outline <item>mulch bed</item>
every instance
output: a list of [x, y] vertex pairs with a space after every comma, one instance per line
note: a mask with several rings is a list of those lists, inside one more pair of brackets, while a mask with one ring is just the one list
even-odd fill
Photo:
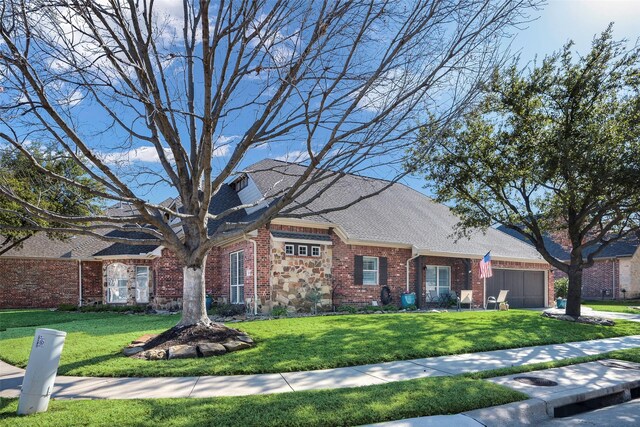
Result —
[[542, 316], [552, 318], [559, 320], [574, 322], [579, 323], [599, 325], [606, 326], [614, 326], [615, 322], [610, 319], [601, 318], [597, 317], [585, 316], [575, 317], [564, 314], [558, 314], [546, 312], [542, 312]]
[[153, 349], [161, 349], [165, 350], [172, 346], [185, 344], [188, 345], [194, 345], [201, 342], [207, 342], [222, 343], [230, 339], [234, 339], [239, 336], [247, 335], [236, 329], [230, 328], [218, 323], [213, 323], [209, 326], [201, 325], [190, 326], [184, 327], [176, 326], [160, 334], [143, 345], [144, 350]]

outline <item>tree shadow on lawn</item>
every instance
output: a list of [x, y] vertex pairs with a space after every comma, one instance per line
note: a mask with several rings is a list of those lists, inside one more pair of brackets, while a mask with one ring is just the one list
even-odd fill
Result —
[[506, 403], [523, 399], [524, 395], [487, 382], [465, 378], [446, 378], [440, 377], [367, 387], [239, 397], [206, 399], [157, 399], [101, 402], [88, 400], [78, 401], [52, 401], [49, 413], [26, 417], [15, 416], [15, 400], [1, 401], [6, 409], [0, 416], [0, 420], [5, 420], [14, 425], [42, 424], [67, 425], [74, 421], [92, 425], [146, 425], [155, 426], [161, 423], [176, 426], [207, 425], [246, 426], [296, 426], [357, 425], [410, 417], [463, 412], [467, 410]]
[[[162, 319], [162, 325], [152, 321], [138, 322], [119, 322], [115, 325], [107, 324], [93, 330], [76, 323], [73, 328], [87, 336], [74, 347], [74, 340], [79, 337], [70, 331], [59, 372], [66, 375], [129, 376], [137, 377], [152, 376], [217, 375], [283, 372], [319, 369], [483, 351], [602, 338], [621, 335], [609, 327], [569, 323], [543, 317], [536, 313], [524, 311], [465, 313], [364, 315], [287, 319], [233, 324], [237, 328], [246, 331], [255, 339], [257, 347], [212, 358], [154, 361], [126, 358], [121, 353], [121, 349], [140, 334], [165, 328], [171, 322]], [[86, 340], [113, 334], [120, 335], [109, 342], [97, 340], [89, 345]], [[101, 354], [96, 355], [95, 347], [103, 347]], [[634, 325], [639, 333], [640, 325]]]

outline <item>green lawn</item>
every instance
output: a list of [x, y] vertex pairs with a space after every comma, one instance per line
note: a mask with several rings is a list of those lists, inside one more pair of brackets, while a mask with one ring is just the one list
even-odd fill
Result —
[[49, 324], [57, 324], [79, 320], [96, 319], [111, 318], [118, 315], [114, 313], [105, 312], [95, 313], [63, 312], [48, 310], [0, 310], [0, 332], [10, 328], [14, 328], [32, 326], [37, 326]]
[[[596, 326], [564, 322], [542, 317], [537, 311], [513, 310], [507, 312], [496, 311], [433, 313], [404, 313], [380, 315], [350, 315], [283, 319], [240, 323], [232, 325], [249, 333], [258, 342], [255, 348], [214, 358], [152, 362], [127, 358], [121, 355], [122, 347], [143, 333], [155, 333], [163, 331], [178, 322], [177, 316], [163, 316], [111, 314], [108, 318], [96, 317], [94, 313], [74, 314], [78, 320], [69, 320], [66, 313], [62, 313], [65, 323], [55, 323], [55, 319], [48, 318], [43, 326], [68, 331], [59, 371], [61, 375], [111, 376], [181, 376], [260, 373], [318, 369], [441, 355], [602, 338], [624, 335], [640, 334], [640, 324], [620, 321], [613, 327]], [[26, 365], [35, 327], [10, 328], [0, 333], [0, 359], [21, 367]], [[0, 312], [0, 325], [4, 324], [4, 315], [16, 312]], [[31, 312], [23, 312], [24, 316], [29, 317]]]
[[457, 377], [436, 377], [367, 387], [300, 392], [283, 394], [207, 399], [180, 399], [51, 401], [48, 413], [17, 417], [17, 399], [0, 399], [0, 426], [27, 426], [40, 425], [49, 427], [82, 425], [101, 426], [209, 426], [348, 426], [420, 416], [457, 413], [479, 408], [503, 404], [524, 399], [525, 395], [486, 381]]
[[602, 311], [617, 312], [635, 314], [640, 314], [640, 310], [631, 307], [640, 307], [640, 300], [613, 301], [609, 300], [599, 301], [595, 300], [593, 301], [586, 301], [582, 304], [584, 305], [598, 311]]

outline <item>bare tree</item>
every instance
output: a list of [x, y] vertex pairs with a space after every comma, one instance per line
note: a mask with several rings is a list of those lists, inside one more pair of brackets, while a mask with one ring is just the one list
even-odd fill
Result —
[[[208, 252], [225, 239], [261, 228], [277, 215], [303, 216], [304, 195], [312, 188], [332, 186], [344, 172], [360, 172], [383, 165], [399, 172], [386, 178], [396, 179], [403, 174], [399, 159], [428, 110], [430, 122], [446, 123], [474, 99], [476, 85], [501, 58], [500, 42], [516, 24], [525, 22], [536, 0], [352, 1], [184, 1], [177, 7], [151, 1], [117, 0], [93, 1], [6, 0], [1, 7], [0, 42], [0, 138], [29, 157], [24, 145], [34, 138], [62, 149], [102, 186], [100, 191], [82, 187], [81, 183], [43, 169], [33, 156], [33, 166], [66, 185], [80, 187], [105, 200], [131, 203], [137, 214], [115, 218], [103, 216], [61, 216], [20, 198], [6, 183], [0, 183], [0, 195], [18, 204], [32, 216], [55, 221], [63, 232], [86, 234], [104, 238], [99, 228], [136, 224], [145, 229], [149, 239], [112, 238], [116, 241], [137, 244], [161, 244], [173, 251], [184, 267], [183, 313], [180, 326], [210, 323], [205, 310], [204, 267]], [[306, 169], [288, 189], [278, 192], [257, 220], [249, 223], [228, 223], [211, 234], [207, 222], [222, 219], [247, 206], [239, 206], [214, 216], [207, 208], [223, 184], [242, 170], [242, 160], [265, 149], [291, 152]], [[175, 209], [145, 200], [155, 186], [171, 186], [178, 194], [182, 208]], [[152, 156], [156, 163], [132, 162], [131, 157]], [[170, 225], [168, 216], [179, 222]]]

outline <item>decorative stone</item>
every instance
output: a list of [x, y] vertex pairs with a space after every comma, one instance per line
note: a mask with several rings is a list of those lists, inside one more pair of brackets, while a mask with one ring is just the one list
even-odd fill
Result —
[[141, 354], [148, 360], [162, 360], [166, 358], [166, 351], [161, 349], [151, 349], [153, 350], [148, 350]]
[[226, 353], [227, 349], [221, 344], [217, 343], [199, 343], [198, 348], [203, 357], [207, 357], [219, 355]]
[[169, 348], [168, 353], [168, 359], [194, 358], [198, 357], [197, 356], [197, 350], [195, 346], [185, 345], [177, 345]]
[[145, 334], [135, 339], [137, 340], [132, 341], [132, 344], [143, 344], [154, 338], [158, 336], [157, 334]]
[[254, 341], [249, 336], [245, 335], [241, 335], [236, 337], [236, 340], [244, 342], [250, 344], [254, 344]]
[[144, 350], [143, 347], [137, 346], [133, 347], [128, 347], [124, 348], [123, 353], [126, 356], [132, 356], [143, 351]]
[[241, 341], [234, 340], [232, 341], [226, 342], [223, 344], [226, 349], [228, 352], [232, 352], [248, 348], [252, 347], [250, 346], [252, 345]]

